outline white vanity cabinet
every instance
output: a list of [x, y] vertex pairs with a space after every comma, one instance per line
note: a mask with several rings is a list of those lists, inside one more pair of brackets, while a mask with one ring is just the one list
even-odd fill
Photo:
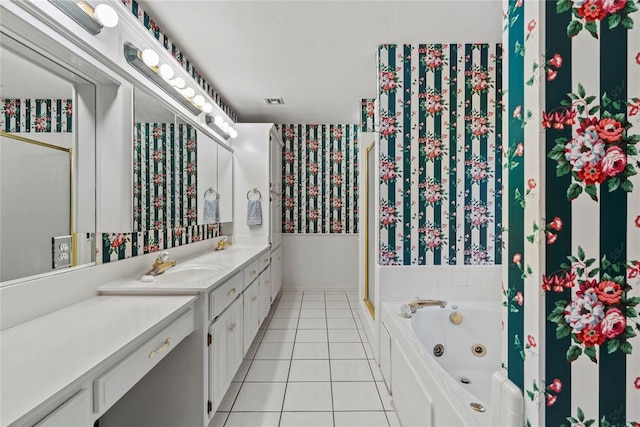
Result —
[[219, 406], [234, 376], [242, 361], [244, 355], [243, 340], [243, 298], [237, 298], [233, 304], [209, 326], [209, 335], [212, 339], [208, 342], [209, 354], [209, 391], [212, 404], [212, 413]]

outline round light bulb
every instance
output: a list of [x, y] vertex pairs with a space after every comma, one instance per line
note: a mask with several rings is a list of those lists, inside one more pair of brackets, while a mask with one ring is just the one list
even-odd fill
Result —
[[228, 133], [230, 129], [229, 123], [225, 122], [221, 125], [221, 129], [226, 133]]
[[236, 138], [238, 135], [237, 131], [235, 129], [231, 129], [229, 133], [230, 137], [232, 138]]
[[184, 88], [186, 84], [184, 80], [180, 77], [174, 78], [171, 82], [172, 85], [177, 88], [180, 89]]
[[203, 96], [201, 95], [196, 95], [193, 99], [193, 103], [197, 106], [201, 106], [204, 104], [205, 100]]
[[214, 123], [218, 126], [222, 126], [223, 122], [223, 118], [219, 115], [216, 115], [214, 118]]
[[188, 87], [184, 89], [183, 93], [186, 97], [191, 98], [195, 95], [195, 91], [193, 88], [189, 87]]
[[166, 80], [168, 80], [172, 78], [174, 74], [174, 72], [172, 68], [167, 64], [163, 64], [159, 66], [159, 73], [162, 78]]
[[213, 110], [213, 106], [209, 103], [207, 102], [206, 101], [202, 107], [202, 110], [206, 113], [211, 113]]
[[146, 49], [142, 51], [142, 55], [141, 56], [142, 60], [146, 65], [150, 67], [154, 67], [158, 65], [159, 61], [159, 56], [154, 50], [150, 49]]
[[109, 28], [114, 27], [118, 24], [119, 19], [118, 15], [114, 9], [110, 6], [106, 4], [101, 4], [96, 6], [94, 10], [93, 17], [101, 24], [105, 27]]

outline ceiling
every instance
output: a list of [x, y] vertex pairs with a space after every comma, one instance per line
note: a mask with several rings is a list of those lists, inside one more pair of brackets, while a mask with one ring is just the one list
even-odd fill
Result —
[[[242, 122], [309, 123], [358, 123], [360, 99], [376, 97], [376, 54], [378, 45], [385, 43], [430, 43], [499, 42], [501, 38], [501, 0], [345, 1], [293, 1], [145, 0], [141, 5], [238, 114]], [[285, 105], [268, 106], [263, 99], [284, 97]]]

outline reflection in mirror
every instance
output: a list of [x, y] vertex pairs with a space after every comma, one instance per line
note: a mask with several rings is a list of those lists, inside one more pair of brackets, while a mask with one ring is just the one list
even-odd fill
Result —
[[198, 200], [198, 216], [197, 220], [198, 224], [214, 224], [220, 222], [220, 190], [218, 187], [218, 178], [217, 174], [218, 166], [218, 144], [210, 137], [203, 132], [198, 135], [197, 148], [197, 178]]
[[134, 163], [133, 172], [134, 178], [133, 225], [135, 231], [158, 230], [182, 225], [188, 202], [185, 198], [176, 196], [173, 190], [174, 186], [182, 186], [184, 176], [179, 172], [185, 170], [191, 156], [176, 143], [175, 134], [175, 115], [157, 100], [136, 88], [134, 94]]
[[220, 223], [228, 223], [233, 221], [233, 152], [226, 148], [227, 147], [220, 146], [218, 152], [218, 185], [220, 196]]
[[1, 88], [0, 137], [0, 282], [8, 282], [65, 268], [93, 263], [95, 259], [95, 157], [94, 152], [95, 130], [85, 133], [88, 124], [94, 122], [95, 89], [93, 85], [1, 32], [0, 49]]

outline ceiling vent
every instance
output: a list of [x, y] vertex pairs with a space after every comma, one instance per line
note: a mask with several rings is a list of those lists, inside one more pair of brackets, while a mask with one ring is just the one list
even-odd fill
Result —
[[284, 101], [283, 98], [265, 98], [265, 102], [269, 105], [284, 105]]

